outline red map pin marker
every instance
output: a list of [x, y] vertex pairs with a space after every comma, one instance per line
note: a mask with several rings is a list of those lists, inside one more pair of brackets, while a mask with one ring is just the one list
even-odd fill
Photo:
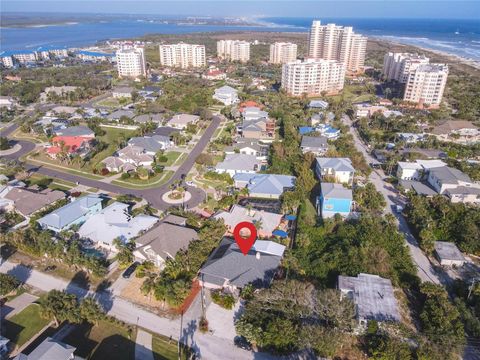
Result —
[[[257, 231], [253, 223], [249, 222], [240, 222], [235, 226], [233, 234], [236, 242], [240, 249], [243, 254], [247, 256], [247, 254], [255, 242], [257, 237]], [[249, 229], [250, 233], [250, 237], [246, 238], [240, 235], [241, 230], [245, 228]]]

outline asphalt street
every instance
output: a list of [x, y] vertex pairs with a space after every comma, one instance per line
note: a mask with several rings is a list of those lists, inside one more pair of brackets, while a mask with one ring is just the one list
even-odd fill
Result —
[[[402, 214], [396, 211], [396, 205], [401, 205], [398, 192], [394, 189], [393, 185], [385, 181], [385, 174], [380, 170], [375, 170], [370, 174], [369, 179], [380, 193], [384, 196], [387, 204], [386, 211], [396, 217], [398, 221], [399, 231], [403, 233], [405, 237], [407, 246], [408, 246], [413, 260], [417, 267], [417, 273], [422, 281], [427, 281], [439, 284], [441, 283], [439, 276], [428, 259], [419, 247], [417, 241], [411, 232], [405, 219]], [[368, 163], [377, 162], [370, 154], [365, 144], [360, 139], [352, 124], [351, 119], [345, 115], [342, 119], [349, 127], [350, 132], [353, 136], [354, 142], [357, 150], [361, 151]]]

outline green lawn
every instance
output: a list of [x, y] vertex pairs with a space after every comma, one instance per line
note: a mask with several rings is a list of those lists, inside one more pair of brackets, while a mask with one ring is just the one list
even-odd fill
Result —
[[170, 152], [165, 152], [164, 155], [169, 159], [164, 163], [160, 163], [160, 165], [165, 166], [171, 166], [183, 153], [175, 151], [168, 151]]
[[167, 337], [159, 335], [154, 335], [152, 339], [152, 350], [154, 354], [154, 360], [174, 360], [178, 359], [177, 341], [172, 340], [170, 341]]
[[170, 179], [174, 172], [169, 170], [166, 170], [146, 180], [142, 180], [137, 178], [131, 178], [123, 180], [115, 180], [111, 182], [112, 184], [130, 188], [130, 187], [135, 186], [139, 188], [157, 187], [165, 183]]
[[127, 328], [122, 326], [105, 321], [100, 321], [97, 327], [86, 323], [79, 325], [68, 335], [62, 341], [77, 348], [75, 354], [81, 357], [93, 360], [113, 359], [117, 360], [130, 360], [134, 359], [135, 349], [135, 342], [136, 332], [134, 331], [130, 334]]
[[109, 97], [105, 99], [97, 102], [96, 105], [101, 106], [116, 108], [120, 106], [120, 105], [119, 101], [115, 98], [111, 97]]
[[22, 346], [26, 342], [31, 339], [42, 329], [47, 325], [50, 321], [40, 317], [39, 310], [39, 305], [35, 304], [31, 304], [26, 308], [24, 310], [8, 319], [3, 321], [2, 331], [2, 335], [9, 339], [18, 346]]

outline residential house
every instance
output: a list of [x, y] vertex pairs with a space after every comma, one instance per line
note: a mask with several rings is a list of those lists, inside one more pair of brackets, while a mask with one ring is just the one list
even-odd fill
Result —
[[139, 235], [143, 232], [151, 228], [159, 219], [155, 217], [141, 214], [133, 217], [129, 214], [129, 205], [118, 202], [114, 202], [99, 212], [90, 216], [79, 229], [78, 233], [81, 238], [89, 239], [95, 243], [99, 247], [104, 248], [110, 251], [117, 251], [116, 247], [113, 240], [119, 239], [123, 244]]
[[101, 161], [110, 172], [118, 172], [122, 171], [125, 172], [136, 171], [138, 167], [151, 168], [154, 161], [154, 156], [146, 153], [145, 152], [143, 147], [133, 145], [129, 144], [117, 152], [117, 156], [110, 156]]
[[60, 114], [63, 115], [71, 116], [78, 115], [77, 112], [79, 108], [71, 106], [54, 106], [48, 113], [47, 111], [47, 115], [53, 114], [60, 115]]
[[459, 186], [453, 189], [452, 188], [445, 190], [444, 195], [453, 203], [463, 203], [480, 204], [480, 187]]
[[168, 121], [168, 125], [175, 128], [180, 129], [184, 129], [186, 128], [188, 124], [195, 124], [199, 121], [200, 117], [196, 115], [184, 114], [178, 114], [174, 116]]
[[266, 161], [268, 156], [268, 151], [270, 146], [269, 144], [265, 144], [256, 140], [252, 141], [242, 139], [230, 146], [224, 148], [224, 154], [233, 154], [237, 153], [256, 156], [257, 160]]
[[262, 226], [258, 229], [257, 228], [258, 237], [263, 238], [268, 238], [272, 236], [273, 231], [281, 225], [282, 221], [282, 215], [253, 209], [248, 209], [244, 207], [236, 204], [231, 207], [229, 211], [218, 211], [213, 217], [216, 219], [223, 219], [229, 233], [232, 234], [234, 229], [237, 224], [244, 221], [253, 223], [257, 223]]
[[112, 90], [112, 97], [115, 98], [127, 98], [131, 99], [132, 97], [132, 93], [135, 89], [131, 87], [117, 87]]
[[0, 108], [5, 108], [9, 110], [13, 108], [16, 104], [16, 102], [12, 97], [8, 96], [0, 96]]
[[173, 143], [168, 136], [154, 135], [153, 136], [133, 137], [128, 141], [128, 145], [137, 147], [142, 148], [144, 153], [149, 155], [154, 156], [161, 150], [166, 150], [172, 147]]
[[288, 190], [292, 190], [295, 186], [296, 178], [293, 176], [269, 174], [259, 174], [241, 173], [233, 176], [235, 187], [240, 189], [245, 188], [248, 190], [248, 197], [261, 198], [279, 199], [284, 192]]
[[133, 119], [135, 116], [135, 114], [133, 110], [125, 110], [121, 109], [113, 112], [106, 117], [107, 120], [113, 121], [117, 121], [117, 122], [123, 117], [125, 117], [129, 119]]
[[[199, 239], [197, 232], [191, 228], [185, 227], [186, 219], [172, 215], [167, 215], [159, 224], [135, 240], [136, 244], [136, 249], [133, 254], [138, 261], [151, 261], [161, 270], [164, 266], [167, 259], [174, 259], [176, 254], [180, 251], [186, 250], [191, 242]], [[175, 219], [182, 220], [179, 222]]]
[[304, 153], [310, 152], [317, 156], [321, 156], [325, 154], [326, 153], [328, 149], [328, 145], [327, 138], [322, 136], [317, 137], [307, 136], [303, 136], [302, 138], [301, 147], [302, 153], [306, 154]]
[[435, 136], [438, 140], [443, 141], [449, 141], [462, 144], [472, 144], [476, 143], [480, 141], [480, 129], [471, 122], [464, 120], [448, 120], [441, 123], [427, 134]]
[[90, 150], [92, 142], [92, 138], [88, 137], [78, 136], [66, 136], [62, 135], [53, 137], [51, 141], [51, 145], [47, 146], [46, 149], [47, 154], [53, 158], [57, 157], [59, 153], [65, 152], [66, 154], [71, 155], [77, 154], [83, 157], [87, 155]]
[[401, 141], [406, 143], [407, 144], [411, 144], [419, 142], [425, 140], [426, 134], [420, 133], [422, 134], [416, 133], [397, 133], [398, 139]]
[[164, 126], [157, 127], [154, 131], [149, 134], [150, 136], [157, 135], [166, 136], [171, 137], [173, 133], [177, 133], [181, 131], [180, 130], [176, 128]]
[[359, 323], [362, 327], [366, 326], [369, 320], [374, 320], [378, 322], [400, 322], [401, 318], [399, 313], [398, 304], [394, 295], [393, 287], [391, 281], [376, 275], [360, 273], [357, 277], [342, 276], [338, 276], [338, 287], [343, 297], [347, 297], [354, 302], [356, 310], [356, 316]]
[[298, 130], [300, 135], [302, 136], [306, 134], [313, 133], [311, 132], [316, 132], [316, 128], [309, 126], [300, 126]]
[[210, 69], [206, 72], [208, 73], [203, 74], [202, 77], [208, 80], [222, 80], [226, 79], [227, 75], [223, 72], [217, 69]]
[[163, 93], [160, 87], [156, 86], [145, 86], [140, 90], [138, 92], [139, 96], [143, 97], [144, 100], [148, 100], [155, 101]]
[[324, 219], [334, 217], [336, 213], [344, 217], [348, 217], [352, 212], [353, 194], [351, 189], [345, 188], [342, 184], [321, 182], [321, 193], [317, 200], [317, 213]]
[[232, 178], [235, 174], [244, 173], [255, 173], [261, 169], [261, 162], [253, 155], [249, 155], [236, 153], [234, 154], [227, 154], [222, 162], [218, 163], [215, 167], [215, 171], [218, 173], [228, 173]]
[[466, 261], [465, 257], [463, 255], [455, 244], [456, 243], [450, 242], [437, 241], [434, 243], [435, 255], [442, 266], [446, 266], [451, 267], [453, 266], [460, 267], [464, 265]]
[[59, 97], [63, 97], [69, 93], [74, 92], [79, 88], [76, 86], [52, 86], [50, 87], [46, 87], [42, 93], [40, 95], [40, 100], [41, 102], [45, 102], [48, 100], [50, 92], [51, 93]]
[[216, 89], [213, 95], [213, 99], [217, 100], [227, 106], [229, 106], [239, 102], [238, 94], [237, 90], [229, 86], [223, 86], [217, 89]]
[[242, 137], [250, 139], [262, 139], [266, 140], [269, 139], [273, 140], [275, 136], [275, 120], [268, 118], [260, 118], [252, 120], [244, 120], [242, 126]]
[[65, 198], [65, 193], [61, 191], [48, 189], [37, 191], [5, 185], [6, 186], [0, 186], [0, 207], [6, 211], [12, 211], [14, 210], [25, 217], [29, 217], [34, 213], [43, 209], [50, 205], [51, 205], [60, 200]]
[[470, 187], [479, 188], [479, 185], [473, 183], [469, 176], [457, 169], [446, 166], [435, 168], [430, 170], [427, 180], [430, 185], [440, 194], [444, 194], [447, 189], [455, 189], [461, 187]]
[[82, 359], [74, 354], [76, 348], [72, 346], [59, 341], [54, 339], [50, 337], [48, 337], [31, 352], [27, 355], [21, 353], [16, 356], [13, 360], [69, 360]]
[[239, 104], [239, 109], [240, 113], [243, 113], [246, 108], [252, 107], [259, 108], [261, 111], [264, 107], [263, 105], [251, 100], [247, 101], [245, 101]]
[[86, 195], [75, 200], [62, 207], [59, 208], [37, 220], [38, 224], [44, 229], [48, 229], [57, 233], [66, 230], [75, 225], [81, 225], [91, 216], [101, 211], [102, 209], [102, 198], [96, 195]]
[[397, 171], [397, 178], [404, 180], [418, 180], [423, 179], [424, 175], [428, 174], [429, 170], [433, 168], [446, 166], [447, 164], [440, 160], [417, 160], [414, 162], [398, 162]]
[[414, 180], [407, 180], [399, 179], [399, 185], [403, 187], [403, 189], [407, 192], [412, 190], [415, 194], [423, 196], [430, 197], [437, 195], [436, 191], [434, 190], [429, 186], [422, 182]]
[[205, 264], [200, 270], [198, 276], [201, 285], [209, 289], [222, 289], [234, 292], [250, 284], [258, 288], [269, 286], [277, 273], [285, 250], [285, 246], [271, 241], [267, 241], [257, 240], [245, 256], [240, 250], [234, 239], [228, 237], [224, 237], [219, 246], [210, 256]]
[[262, 108], [257, 106], [248, 106], [240, 109], [244, 122], [245, 121], [255, 120], [263, 118], [268, 118], [268, 112], [262, 110]]
[[315, 130], [328, 139], [334, 140], [338, 138], [340, 135], [340, 129], [338, 129], [326, 124], [320, 124], [316, 126]]
[[321, 100], [311, 100], [308, 106], [311, 109], [320, 109], [324, 110], [328, 108], [329, 105], [328, 102]]
[[350, 158], [337, 158], [317, 157], [316, 160], [315, 173], [319, 179], [325, 178], [326, 176], [331, 177], [337, 182], [341, 183], [345, 183], [351, 185], [353, 182], [354, 173], [355, 171], [351, 162]]
[[86, 126], [72, 126], [63, 129], [59, 129], [54, 133], [58, 136], [77, 137], [89, 138], [91, 139], [95, 138], [95, 134], [93, 130], [92, 130]]
[[151, 122], [155, 123], [160, 124], [162, 123], [164, 119], [162, 115], [160, 114], [144, 114], [136, 116], [132, 119], [137, 123], [146, 123]]

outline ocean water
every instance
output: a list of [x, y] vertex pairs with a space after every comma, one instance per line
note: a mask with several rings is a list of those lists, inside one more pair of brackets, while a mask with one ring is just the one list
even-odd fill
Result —
[[[480, 61], [480, 20], [449, 19], [353, 19], [315, 18], [323, 23], [335, 23], [339, 25], [352, 26], [356, 32], [372, 37], [394, 41], [400, 43], [413, 45], [440, 51], [446, 52], [466, 58]], [[283, 27], [290, 30], [295, 29], [307, 31], [312, 23], [313, 18], [273, 18], [262, 18], [266, 25], [271, 26], [275, 25]]]
[[[211, 25], [179, 25], [172, 23], [163, 23], [159, 21], [148, 21], [141, 18], [136, 19], [122, 19], [95, 21], [96, 22], [89, 21], [60, 25], [38, 26], [34, 27], [2, 28], [0, 32], [0, 50], [16, 50], [33, 49], [40, 46], [51, 45], [73, 47], [81, 47], [95, 44], [96, 42], [111, 39], [122, 39], [141, 36], [148, 34], [179, 34], [201, 32], [228, 31], [241, 31], [245, 30], [256, 31], [283, 31], [283, 28], [275, 25], [266, 27], [262, 25], [256, 26], [233, 26]], [[286, 31], [299, 31], [294, 29]]]
[[[307, 32], [309, 28], [313, 18], [301, 18], [273, 17], [257, 19], [258, 26], [186, 25], [178, 25], [140, 17], [135, 19], [130, 17], [125, 19], [112, 19], [93, 21], [81, 21], [71, 24], [36, 27], [14, 28], [2, 28], [0, 32], [0, 50], [31, 49], [46, 45], [53, 45], [73, 47], [79, 47], [91, 45], [103, 40], [136, 37], [148, 34], [179, 34], [199, 32], [222, 31], [286, 31]], [[316, 18], [324, 23], [333, 22], [340, 25], [353, 26], [355, 31], [371, 37], [380, 38], [442, 51], [480, 61], [480, 20], [455, 20], [417, 19], [374, 19]]]

